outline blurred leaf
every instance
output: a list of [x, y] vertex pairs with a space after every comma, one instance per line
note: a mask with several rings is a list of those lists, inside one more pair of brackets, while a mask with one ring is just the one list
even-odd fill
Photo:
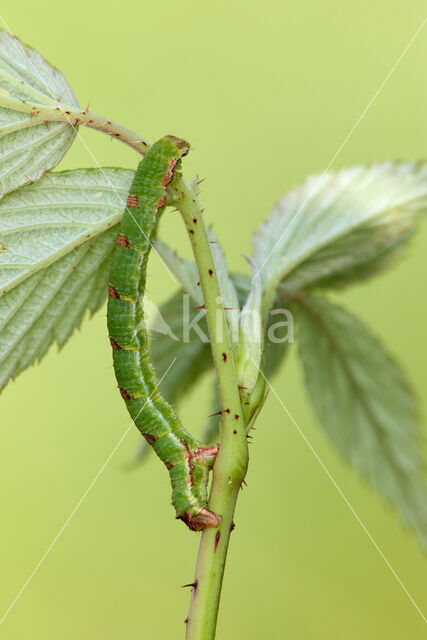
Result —
[[280, 281], [282, 290], [293, 290], [317, 286], [336, 286], [345, 284], [367, 276], [388, 265], [393, 253], [411, 233], [419, 215], [427, 210], [427, 166], [414, 163], [384, 163], [366, 167], [357, 167], [311, 177], [301, 186], [293, 189], [277, 203], [270, 216], [254, 235], [254, 252], [257, 269], [262, 274], [264, 294], [264, 310], [268, 309], [276, 294], [276, 289]]
[[[161, 392], [170, 403], [175, 404], [196, 384], [202, 374], [213, 367], [210, 343], [203, 342], [199, 334], [192, 329], [186, 335], [184, 325], [189, 325], [196, 316], [201, 317], [198, 325], [203, 335], [208, 337], [207, 323], [202, 310], [194, 310], [192, 300], [196, 303], [204, 303], [195, 297], [201, 288], [194, 289], [194, 271], [197, 267], [192, 263], [179, 257], [168, 247], [157, 240], [156, 248], [167, 264], [185, 287], [170, 298], [160, 307], [159, 314], [151, 325], [151, 334], [150, 355], [160, 379], [176, 356], [176, 362], [160, 386]], [[244, 304], [250, 284], [249, 277], [238, 274], [231, 274], [232, 281], [240, 300], [238, 304]], [[213, 386], [212, 408], [208, 413], [215, 413], [220, 407], [217, 386], [215, 378]], [[207, 422], [208, 438], [215, 433], [219, 425], [219, 419], [213, 418]], [[189, 301], [184, 298], [184, 293], [194, 294]]]
[[403, 373], [377, 340], [369, 333], [365, 326], [344, 310], [323, 298], [301, 296], [297, 311], [299, 348], [308, 390], [320, 423], [339, 450], [360, 475], [373, 485], [380, 494], [396, 508], [405, 523], [416, 530], [421, 540], [427, 544], [427, 494], [419, 433], [417, 428], [415, 403]]
[[[160, 390], [170, 404], [175, 404], [189, 391], [203, 373], [213, 366], [210, 342], [203, 342], [202, 337], [208, 337], [207, 323], [202, 311], [193, 309], [193, 303], [185, 292], [181, 289], [164, 303], [159, 309], [159, 313], [150, 328], [151, 334], [150, 355], [156, 369], [159, 380], [169, 367], [172, 361], [176, 358], [174, 365], [160, 385]], [[200, 318], [198, 325], [200, 333], [190, 327], [196, 317]]]
[[262, 285], [260, 276], [258, 276], [253, 278], [249, 292], [244, 305], [240, 313], [240, 345], [237, 369], [237, 376], [238, 384], [245, 389], [245, 393], [249, 395], [253, 389], [258, 378], [261, 365], [263, 346], [263, 327], [261, 315]]
[[319, 251], [308, 260], [289, 274], [289, 278], [285, 278], [279, 285], [279, 291], [286, 292], [312, 288], [340, 288], [367, 279], [392, 266], [401, 258], [408, 241], [417, 228], [406, 218], [402, 218], [399, 223], [386, 224], [382, 226], [368, 225], [363, 229], [357, 230]]
[[[238, 294], [228, 271], [224, 254], [221, 246], [210, 229], [208, 229], [208, 235], [210, 240], [212, 253], [224, 307], [227, 309], [226, 316], [227, 323], [233, 342], [238, 342], [239, 334], [239, 312], [240, 310]], [[197, 267], [194, 263], [180, 257], [166, 245], [158, 240], [156, 243], [156, 250], [169, 268], [174, 273], [186, 292], [190, 294], [198, 307], [204, 304], [203, 295], [200, 285], [198, 284], [200, 279]]]
[[58, 106], [58, 100], [74, 107], [79, 106], [63, 75], [56, 69], [50, 66], [39, 53], [27, 46], [5, 31], [0, 31], [0, 196], [30, 181], [37, 181], [43, 173], [57, 165], [73, 141], [76, 130], [66, 122], [37, 123], [31, 114], [20, 112], [19, 107], [23, 101], [46, 107]]
[[[294, 343], [294, 317], [288, 306], [278, 300], [274, 304], [268, 316], [264, 340], [264, 373], [268, 380], [278, 371], [288, 353], [290, 344]], [[279, 318], [283, 314], [285, 319]]]
[[157, 252], [176, 277], [182, 286], [185, 292], [191, 295], [194, 302], [199, 306], [203, 304], [203, 295], [200, 286], [197, 285], [199, 278], [198, 270], [195, 263], [182, 258], [166, 244], [159, 240], [156, 240], [155, 247]]
[[117, 233], [116, 223], [120, 222], [133, 172], [116, 169], [102, 170], [83, 170], [45, 175], [39, 182], [25, 186], [5, 197], [0, 204], [0, 390], [12, 378], [31, 364], [43, 357], [54, 340], [62, 347], [75, 328], [79, 326], [87, 309], [93, 313], [98, 309], [106, 297], [110, 257]]

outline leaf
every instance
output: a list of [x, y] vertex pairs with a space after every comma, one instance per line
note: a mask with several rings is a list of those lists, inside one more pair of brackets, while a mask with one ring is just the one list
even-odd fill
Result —
[[[221, 246], [210, 229], [208, 229], [208, 236], [210, 240], [212, 253], [223, 303], [226, 310], [226, 318], [231, 337], [234, 343], [239, 341], [239, 313], [240, 309], [238, 293], [229, 274], [224, 254]], [[156, 250], [168, 267], [178, 279], [185, 291], [191, 295], [195, 303], [200, 307], [203, 303], [203, 296], [201, 288], [198, 284], [200, 278], [197, 267], [194, 263], [179, 257], [177, 253], [173, 251], [161, 241], [157, 240], [155, 246]]]
[[240, 341], [239, 356], [237, 370], [237, 378], [239, 386], [246, 389], [246, 393], [250, 394], [255, 386], [260, 372], [263, 347], [263, 330], [261, 314], [262, 286], [260, 276], [255, 276], [252, 281], [250, 290], [244, 305], [240, 313]]
[[32, 275], [119, 222], [122, 216], [133, 172], [119, 169], [90, 169], [46, 174], [39, 182], [30, 184], [8, 195], [0, 201], [0, 295], [2, 295]]
[[[187, 287], [178, 291], [160, 307], [159, 314], [151, 324], [151, 334], [150, 355], [160, 379], [172, 361], [176, 356], [176, 362], [160, 386], [160, 390], [169, 402], [173, 404], [179, 401], [199, 379], [204, 372], [213, 367], [210, 343], [202, 340], [208, 338], [207, 322], [203, 311], [193, 310], [191, 300], [185, 299], [184, 295], [193, 293], [192, 300], [197, 303], [200, 288], [194, 289], [194, 270], [198, 270], [194, 264], [177, 256], [169, 247], [157, 241], [155, 246], [166, 263], [178, 278], [182, 284], [187, 283]], [[232, 274], [233, 285], [240, 299], [237, 305], [244, 304], [250, 284], [249, 277], [238, 274]], [[200, 318], [198, 324], [201, 334], [191, 328], [191, 323], [196, 317]], [[215, 381], [215, 407], [219, 407], [218, 391]]]
[[0, 203], [0, 244], [3, 248], [0, 254], [0, 390], [13, 377], [30, 365], [43, 357], [54, 340], [62, 347], [75, 328], [79, 326], [87, 308], [93, 313], [100, 307], [106, 296], [110, 258], [117, 233], [115, 225], [120, 221], [133, 173], [129, 171], [117, 169], [83, 170], [46, 175], [37, 183], [28, 185], [6, 196]]
[[[288, 353], [290, 344], [294, 343], [294, 319], [289, 307], [277, 299], [268, 315], [265, 331], [264, 344], [264, 370], [265, 376], [269, 379], [278, 371]], [[282, 314], [285, 319], [281, 318]]]
[[405, 376], [380, 343], [371, 335], [363, 324], [346, 311], [323, 298], [303, 296], [297, 309], [299, 349], [309, 393], [319, 420], [328, 435], [351, 465], [397, 510], [405, 523], [416, 530], [421, 540], [427, 545], [427, 493], [419, 434], [416, 422], [416, 407]]
[[280, 281], [282, 290], [294, 290], [317, 286], [342, 285], [367, 276], [388, 265], [393, 253], [410, 235], [419, 216], [427, 210], [427, 165], [412, 163], [392, 163], [388, 162], [367, 167], [356, 167], [309, 178], [303, 185], [292, 190], [275, 206], [271, 215], [254, 236], [254, 252], [257, 271], [262, 273], [264, 296], [264, 310], [269, 307], [276, 294], [276, 289]]
[[195, 264], [181, 257], [167, 245], [157, 239], [155, 243], [155, 249], [167, 266], [173, 273], [179, 281], [185, 291], [192, 296], [193, 301], [199, 306], [203, 304], [203, 295], [200, 286], [197, 285], [199, 278], [198, 270]]
[[[294, 334], [293, 317], [289, 308], [289, 303], [280, 296], [278, 296], [267, 316], [264, 333], [264, 370], [265, 376], [269, 379], [277, 371], [288, 351], [289, 344], [294, 341]], [[247, 302], [248, 297], [253, 285], [250, 278], [244, 274], [232, 273], [231, 278], [238, 295], [240, 307], [243, 309]], [[286, 320], [280, 317], [285, 316]]]
[[24, 100], [36, 105], [47, 106], [58, 106], [58, 100], [77, 108], [78, 104], [64, 77], [58, 70], [50, 66], [38, 52], [23, 44], [12, 35], [4, 31], [0, 31], [0, 105], [6, 104], [10, 107], [0, 106], [0, 196], [30, 181], [37, 181], [43, 173], [57, 165], [73, 141], [76, 130], [66, 122], [50, 122], [41, 124], [33, 121], [33, 115], [18, 111]]
[[[202, 312], [193, 310], [193, 303], [189, 304], [188, 295], [181, 289], [160, 307], [159, 314], [150, 327], [151, 333], [150, 355], [155, 367], [159, 380], [170, 366], [171, 361], [175, 359], [174, 365], [160, 384], [160, 389], [162, 393], [170, 403], [175, 405], [197, 381], [204, 372], [213, 366], [210, 342], [201, 340], [204, 335], [208, 339], [207, 321]], [[200, 318], [199, 326], [201, 334], [191, 328], [191, 323], [196, 317]]]

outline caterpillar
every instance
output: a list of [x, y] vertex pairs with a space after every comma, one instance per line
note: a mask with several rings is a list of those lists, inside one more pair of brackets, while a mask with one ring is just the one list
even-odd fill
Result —
[[171, 136], [166, 136], [153, 144], [137, 168], [131, 188], [117, 238], [109, 277], [107, 321], [116, 377], [120, 393], [135, 424], [169, 471], [172, 488], [172, 502], [177, 515], [190, 529], [196, 531], [219, 525], [220, 517], [207, 509], [207, 489], [209, 469], [213, 464], [218, 447], [204, 447], [184, 429], [175, 411], [166, 401], [158, 389], [159, 383], [148, 351], [148, 339], [143, 312], [143, 298], [145, 290], [147, 265], [150, 250], [155, 238], [159, 219], [166, 205], [166, 190], [176, 174], [182, 159], [189, 151], [189, 144], [184, 140]]

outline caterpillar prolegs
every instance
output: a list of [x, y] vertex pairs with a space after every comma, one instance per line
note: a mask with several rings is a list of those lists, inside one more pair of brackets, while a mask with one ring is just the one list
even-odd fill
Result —
[[154, 369], [149, 357], [147, 332], [144, 320], [142, 304], [145, 289], [147, 264], [151, 246], [155, 239], [159, 218], [166, 204], [166, 189], [172, 180], [181, 160], [189, 152], [189, 143], [173, 136], [165, 136], [153, 145], [137, 168], [119, 231], [111, 268], [108, 292], [108, 327], [118, 387], [135, 424], [169, 470], [172, 487], [172, 503], [176, 511], [177, 518], [182, 519], [190, 529], [195, 530], [218, 526], [221, 518], [207, 509], [207, 488], [209, 468], [213, 463], [217, 451], [215, 447], [205, 448], [184, 429], [174, 410], [166, 401], [158, 390], [158, 383]]

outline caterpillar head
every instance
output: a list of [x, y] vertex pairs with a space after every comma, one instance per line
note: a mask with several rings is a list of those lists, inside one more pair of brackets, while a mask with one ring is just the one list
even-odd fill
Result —
[[167, 138], [165, 139], [171, 140], [179, 151], [180, 152], [180, 156], [183, 157], [187, 155], [190, 149], [191, 148], [190, 143], [185, 140], [175, 136], [171, 134], [169, 134], [163, 137]]

